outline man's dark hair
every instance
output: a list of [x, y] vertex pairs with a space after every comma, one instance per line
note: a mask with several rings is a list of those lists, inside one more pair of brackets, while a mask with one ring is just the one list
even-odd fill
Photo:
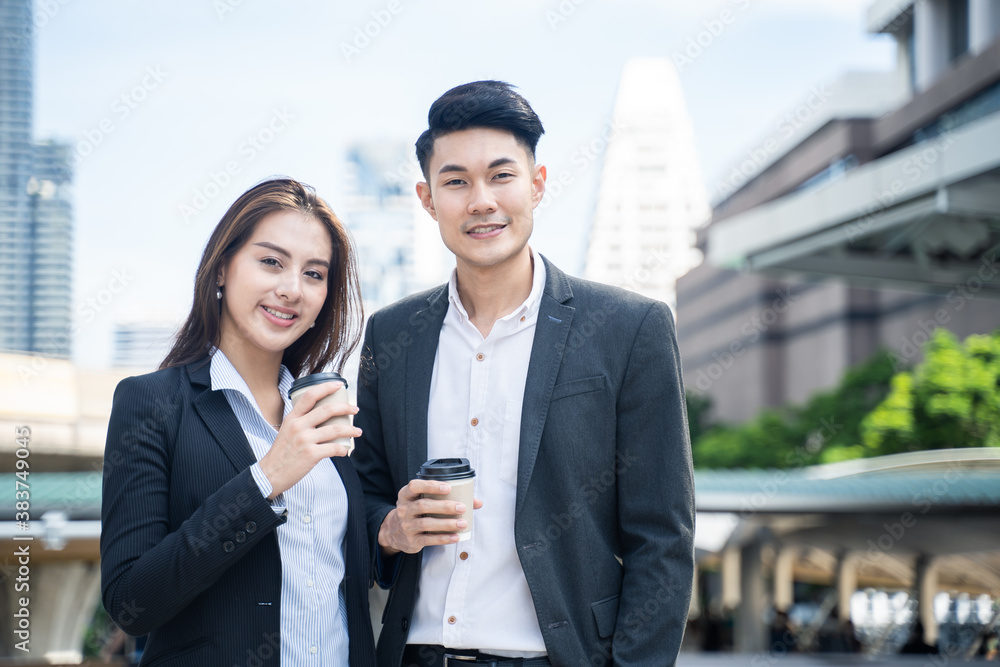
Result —
[[421, 134], [416, 143], [416, 153], [424, 178], [428, 179], [428, 168], [435, 140], [439, 137], [452, 132], [477, 128], [490, 128], [510, 132], [534, 160], [537, 143], [544, 130], [541, 121], [524, 97], [514, 91], [514, 87], [502, 81], [485, 80], [460, 85], [446, 92], [433, 103], [428, 114], [428, 129]]

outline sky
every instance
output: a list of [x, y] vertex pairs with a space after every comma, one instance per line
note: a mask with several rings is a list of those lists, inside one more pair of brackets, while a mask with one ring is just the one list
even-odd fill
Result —
[[894, 66], [894, 48], [889, 38], [864, 33], [864, 14], [871, 0], [510, 0], [502, 4], [459, 0], [358, 0], [350, 3], [312, 0], [36, 0], [35, 136], [69, 142], [76, 154], [74, 189], [74, 358], [86, 368], [110, 365], [114, 322], [163, 316], [182, 318], [189, 308], [195, 268], [209, 234], [225, 210], [245, 189], [267, 176], [286, 175], [311, 183], [336, 211], [345, 191], [343, 176], [346, 149], [354, 142], [397, 141], [410, 145], [425, 127], [427, 107], [445, 90], [467, 81], [489, 78], [510, 81], [530, 102], [547, 128], [538, 148], [538, 160], [553, 174], [570, 167], [579, 177], [537, 215], [532, 245], [570, 273], [581, 273], [600, 170], [599, 158], [579, 169], [579, 151], [602, 134], [612, 112], [618, 79], [628, 58], [653, 55], [675, 60], [694, 129], [706, 190], [716, 191], [719, 179], [808, 95], [809, 88], [851, 70], [888, 70]]

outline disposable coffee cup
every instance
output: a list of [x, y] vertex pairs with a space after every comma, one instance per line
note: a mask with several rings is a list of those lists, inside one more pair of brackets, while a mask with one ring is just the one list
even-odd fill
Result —
[[[450, 485], [451, 491], [447, 494], [422, 494], [423, 498], [454, 501], [465, 505], [466, 511], [460, 517], [456, 515], [428, 514], [428, 517], [448, 519], [465, 519], [468, 527], [458, 532], [459, 541], [465, 541], [471, 538], [471, 533], [473, 525], [473, 512], [475, 471], [471, 468], [469, 460], [464, 458], [442, 458], [430, 460], [424, 463], [417, 474], [418, 479], [444, 482]], [[440, 531], [435, 534], [450, 534], [450, 531]]]
[[[325, 372], [308, 375], [297, 379], [293, 382], [289, 391], [289, 396], [294, 407], [305, 391], [312, 387], [329, 382], [342, 382], [342, 387], [335, 392], [320, 399], [313, 408], [330, 403], [348, 403], [347, 381], [337, 372]], [[350, 415], [334, 416], [318, 425], [317, 428], [335, 424], [344, 424], [350, 426], [352, 422]], [[333, 442], [348, 448], [348, 456], [353, 450], [354, 446], [351, 437], [336, 438]]]

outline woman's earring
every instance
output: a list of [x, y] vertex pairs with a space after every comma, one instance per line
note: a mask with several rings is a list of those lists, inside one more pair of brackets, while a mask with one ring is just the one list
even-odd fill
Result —
[[315, 321], [314, 321], [310, 324], [309, 328], [311, 328], [315, 327]]
[[217, 288], [217, 290], [216, 294], [217, 300], [221, 300], [223, 295], [222, 293], [221, 286]]

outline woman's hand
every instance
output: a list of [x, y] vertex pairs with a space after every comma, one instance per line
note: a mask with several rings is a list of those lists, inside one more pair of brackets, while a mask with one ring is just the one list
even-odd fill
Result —
[[333, 456], [347, 456], [351, 448], [332, 442], [339, 438], [360, 437], [361, 430], [348, 424], [338, 423], [327, 426], [317, 427], [332, 417], [357, 414], [358, 408], [348, 403], [328, 403], [316, 406], [317, 402], [325, 396], [332, 394], [343, 386], [340, 382], [328, 382], [308, 389], [297, 401], [295, 406], [285, 419], [269, 451], [260, 461], [260, 468], [273, 487], [269, 500], [293, 486], [300, 480], [322, 459]]

